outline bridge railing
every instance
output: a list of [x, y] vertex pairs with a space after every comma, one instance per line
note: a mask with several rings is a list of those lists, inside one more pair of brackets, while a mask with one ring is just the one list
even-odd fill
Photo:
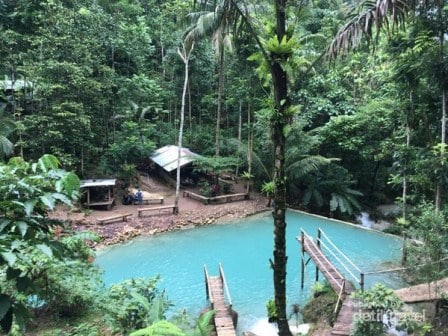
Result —
[[225, 296], [227, 299], [228, 308], [231, 309], [232, 307], [232, 302], [231, 298], [230, 293], [226, 279], [223, 268], [221, 263], [219, 263], [219, 275], [221, 279]]
[[[342, 268], [359, 284], [362, 291], [364, 288], [364, 272], [356, 265], [353, 262], [350, 258], [337, 247], [323, 231], [321, 228], [318, 228], [318, 237], [317, 239], [319, 247], [323, 246], [327, 252], [331, 254]], [[355, 270], [359, 275], [355, 275], [351, 270]], [[350, 269], [347, 265], [351, 265]], [[332, 252], [336, 250], [336, 253]], [[324, 237], [325, 241], [322, 239]], [[328, 245], [325, 243], [327, 241]], [[331, 248], [328, 246], [330, 244]]]
[[[323, 271], [330, 277], [334, 284], [338, 284], [338, 280], [336, 278], [333, 274], [325, 265], [326, 264], [321, 264], [322, 270]], [[302, 229], [301, 232], [301, 239], [302, 249], [306, 248], [305, 247], [305, 238], [313, 242], [313, 238], [310, 236]], [[340, 278], [344, 278], [344, 276], [340, 273], [338, 269], [336, 269], [336, 275]], [[310, 255], [316, 259], [318, 259], [318, 256], [314, 255], [312, 251], [307, 251]], [[344, 284], [341, 284], [340, 288], [340, 292], [344, 290]]]
[[[362, 291], [364, 288], [364, 272], [355, 265], [352, 260], [339, 249], [329, 238], [323, 231], [320, 227], [318, 230], [318, 236], [316, 240], [316, 244], [319, 249], [323, 250], [333, 258], [355, 281], [355, 282], [359, 284]], [[309, 240], [314, 241], [312, 237], [310, 236], [302, 229], [301, 232], [302, 238], [302, 249], [303, 247], [305, 237]], [[335, 281], [335, 279], [331, 273], [326, 268], [323, 264], [324, 269], [332, 279], [331, 280]], [[341, 278], [347, 278], [341, 274], [338, 268], [336, 268], [337, 275]], [[350, 267], [346, 266], [349, 265]]]
[[[223, 268], [221, 263], [219, 263], [219, 277], [222, 283], [223, 287], [224, 297], [227, 302], [228, 308], [232, 308], [232, 302], [231, 298], [230, 293], [226, 279]], [[214, 302], [213, 293], [209, 285], [209, 280], [210, 278], [206, 265], [204, 265], [204, 273], [205, 281], [206, 293], [206, 297], [209, 301], [213, 308]]]
[[213, 308], [214, 301], [213, 300], [213, 295], [209, 286], [209, 276], [208, 271], [206, 265], [204, 265], [204, 273], [205, 279], [206, 293], [206, 297], [210, 302]]

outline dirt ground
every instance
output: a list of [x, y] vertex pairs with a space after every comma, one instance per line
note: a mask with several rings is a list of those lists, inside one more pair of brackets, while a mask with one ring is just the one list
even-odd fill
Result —
[[[138, 208], [158, 207], [163, 204], [135, 205], [122, 205], [121, 198], [117, 199], [113, 208], [109, 211], [105, 209], [87, 209], [68, 211], [64, 209], [58, 210], [54, 216], [69, 223], [78, 230], [88, 230], [98, 233], [102, 240], [97, 247], [120, 243], [140, 235], [150, 235], [163, 232], [198, 226], [245, 217], [257, 213], [268, 210], [266, 206], [267, 201], [265, 197], [252, 191], [249, 200], [237, 201], [226, 203], [213, 204], [205, 205], [201, 202], [182, 195], [183, 190], [198, 191], [191, 188], [185, 188], [180, 191], [179, 204], [179, 214], [172, 214], [172, 209], [147, 212], [142, 217], [138, 217]], [[141, 177], [141, 189], [146, 192], [164, 196], [164, 205], [173, 205], [175, 198], [175, 190], [154, 176]], [[132, 214], [126, 222], [120, 220], [104, 224], [99, 224], [98, 219], [126, 213]], [[245, 192], [245, 185], [238, 183], [233, 186], [234, 193]]]

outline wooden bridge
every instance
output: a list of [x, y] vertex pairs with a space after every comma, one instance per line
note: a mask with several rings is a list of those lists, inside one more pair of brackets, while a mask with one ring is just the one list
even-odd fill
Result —
[[[349, 296], [355, 291], [354, 285], [346, 279], [346, 278], [335, 265], [336, 263], [359, 284], [362, 291], [364, 286], [364, 273], [341, 251], [330, 240], [321, 229], [318, 229], [318, 235], [316, 241], [302, 230], [301, 236], [297, 238], [302, 247], [301, 270], [301, 287], [303, 290], [304, 284], [304, 277], [305, 267], [311, 259], [316, 264], [316, 282], [319, 282], [319, 272], [321, 272], [335, 292], [338, 293], [338, 300], [334, 311], [337, 312], [340, 304], [341, 306], [330, 335], [349, 336], [352, 329], [354, 313], [358, 312], [360, 306], [358, 301]], [[305, 262], [305, 254], [309, 254], [309, 259]], [[358, 273], [359, 277], [354, 274]]]
[[236, 328], [236, 314], [232, 309], [232, 304], [229, 291], [223, 269], [221, 264], [219, 264], [219, 276], [210, 276], [207, 270], [206, 266], [204, 266], [206, 293], [207, 299], [209, 300], [211, 307], [215, 312], [214, 317], [214, 323], [217, 336], [236, 336], [235, 326]]

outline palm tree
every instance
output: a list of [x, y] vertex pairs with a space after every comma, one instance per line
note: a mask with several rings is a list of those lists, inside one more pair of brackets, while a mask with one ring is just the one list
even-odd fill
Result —
[[213, 5], [206, 2], [205, 11], [189, 14], [190, 17], [195, 23], [188, 31], [186, 38], [187, 41], [196, 40], [207, 35], [211, 34], [213, 45], [217, 53], [218, 61], [218, 76], [217, 101], [215, 143], [215, 155], [219, 157], [220, 151], [220, 129], [222, 109], [222, 99], [224, 87], [225, 51], [226, 48], [230, 50], [232, 45], [231, 40], [233, 27], [238, 20], [239, 15], [235, 8], [232, 1], [226, 0], [222, 0]]
[[338, 55], [346, 53], [358, 47], [362, 40], [363, 35], [369, 42], [373, 37], [375, 31], [377, 35], [382, 28], [391, 29], [404, 26], [409, 10], [413, 9], [414, 2], [410, 0], [377, 0], [372, 6], [372, 2], [366, 1], [358, 8], [359, 14], [352, 14], [352, 18], [340, 28], [330, 45], [327, 52], [329, 58], [334, 60]]

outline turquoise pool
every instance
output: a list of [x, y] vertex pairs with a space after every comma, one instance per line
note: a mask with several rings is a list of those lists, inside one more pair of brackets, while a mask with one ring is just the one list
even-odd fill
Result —
[[[104, 271], [105, 284], [112, 284], [128, 278], [161, 275], [162, 279], [160, 286], [165, 289], [169, 299], [175, 304], [173, 311], [179, 311], [186, 307], [191, 314], [196, 314], [206, 305], [203, 267], [205, 263], [211, 275], [218, 275], [218, 263], [223, 265], [234, 307], [239, 314], [239, 327], [241, 331], [249, 330], [257, 323], [266, 317], [265, 303], [273, 296], [272, 271], [269, 267], [269, 259], [272, 255], [273, 245], [273, 221], [270, 213], [265, 213], [225, 225], [213, 225], [167, 233], [151, 237], [138, 238], [127, 244], [111, 247], [99, 252], [96, 262]], [[296, 239], [302, 227], [309, 235], [315, 235], [320, 226], [335, 244], [365, 272], [385, 268], [384, 262], [399, 262], [401, 255], [402, 239], [331, 220], [288, 210], [287, 217], [287, 241], [288, 257], [287, 293], [289, 305], [296, 303], [303, 304], [308, 300], [315, 276], [313, 264], [307, 265], [304, 290], [300, 290], [300, 247]], [[402, 281], [392, 274], [384, 274], [379, 277], [366, 277], [367, 287], [379, 281], [396, 288]]]

